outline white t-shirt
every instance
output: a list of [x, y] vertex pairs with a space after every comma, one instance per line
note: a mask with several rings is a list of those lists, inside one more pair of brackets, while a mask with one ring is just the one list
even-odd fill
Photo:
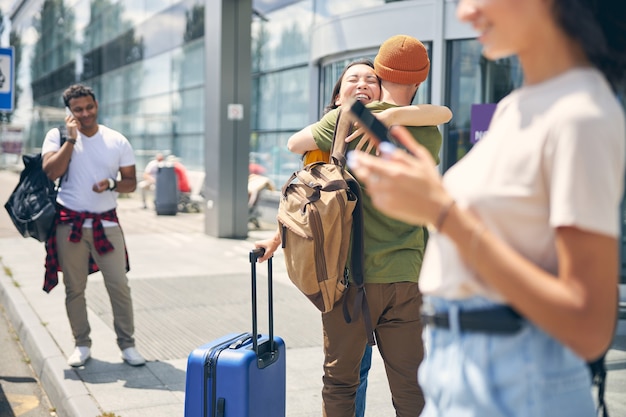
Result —
[[[88, 137], [79, 132], [77, 142], [74, 146], [67, 174], [63, 179], [57, 198], [58, 203], [72, 210], [82, 212], [102, 213], [117, 207], [117, 191], [105, 191], [101, 193], [97, 193], [92, 190], [94, 184], [106, 178], [117, 178], [119, 168], [135, 165], [134, 152], [129, 142], [122, 134], [103, 125], [99, 125], [99, 130], [95, 135]], [[60, 131], [55, 128], [48, 131], [42, 146], [42, 155], [60, 149]], [[90, 227], [91, 221], [86, 221], [84, 226]]]
[[[479, 217], [490, 231], [536, 265], [553, 274], [558, 274], [558, 262], [555, 244], [555, 229], [560, 226], [570, 226], [614, 237], [619, 235], [621, 220], [619, 210], [623, 187], [626, 131], [623, 110], [602, 75], [596, 69], [575, 69], [538, 85], [526, 86], [513, 92], [499, 103], [487, 133], [475, 147], [444, 175], [444, 185], [461, 207], [468, 208]], [[433, 232], [430, 236], [419, 280], [422, 293], [455, 299], [481, 295], [496, 301], [504, 301], [496, 291], [482, 283], [459, 255], [454, 244], [446, 236]]]

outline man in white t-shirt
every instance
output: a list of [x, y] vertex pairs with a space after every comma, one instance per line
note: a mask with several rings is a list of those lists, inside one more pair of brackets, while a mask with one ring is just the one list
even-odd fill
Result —
[[67, 140], [61, 145], [59, 129], [52, 129], [47, 133], [42, 147], [43, 169], [52, 180], [63, 177], [57, 199], [58, 208], [54, 228], [46, 244], [46, 268], [44, 291], [49, 292], [58, 282], [57, 273], [62, 270], [66, 296], [66, 308], [75, 342], [75, 349], [68, 359], [68, 365], [75, 367], [82, 366], [91, 356], [91, 342], [85, 294], [88, 274], [98, 270], [102, 272], [112, 307], [117, 343], [122, 352], [122, 359], [133, 366], [143, 365], [146, 361], [135, 348], [133, 307], [127, 275], [128, 260], [125, 242], [116, 214], [118, 192], [129, 193], [136, 189], [135, 159], [133, 150], [128, 140], [120, 133], [98, 123], [98, 104], [91, 88], [78, 84], [69, 87], [63, 94], [63, 99], [68, 111], [65, 121], [67, 130]]
[[151, 160], [146, 166], [143, 175], [143, 179], [138, 185], [141, 191], [142, 200], [144, 209], [147, 208], [147, 195], [149, 191], [154, 191], [156, 183], [156, 176], [158, 171], [159, 165], [164, 159], [162, 152], [155, 155], [155, 159]]

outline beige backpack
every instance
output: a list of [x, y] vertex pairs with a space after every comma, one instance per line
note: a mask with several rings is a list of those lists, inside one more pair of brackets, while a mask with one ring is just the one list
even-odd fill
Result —
[[339, 111], [334, 134], [330, 162], [314, 162], [295, 172], [282, 188], [277, 218], [281, 232], [283, 251], [289, 278], [304, 295], [322, 312], [331, 311], [342, 297], [348, 286], [348, 253], [352, 247], [350, 267], [352, 271], [353, 282], [358, 292], [351, 315], [344, 302], [344, 316], [349, 323], [363, 310], [365, 321], [369, 322], [369, 313], [363, 287], [363, 222], [360, 198], [361, 192], [359, 184], [353, 176], [344, 169], [346, 144], [344, 139], [352, 132], [352, 123], [347, 116], [343, 117]]

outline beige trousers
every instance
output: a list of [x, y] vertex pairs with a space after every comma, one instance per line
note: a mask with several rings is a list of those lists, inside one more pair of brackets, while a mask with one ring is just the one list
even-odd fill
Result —
[[106, 237], [116, 249], [108, 253], [101, 255], [96, 251], [93, 238], [93, 230], [89, 228], [83, 228], [83, 236], [80, 242], [75, 243], [68, 240], [72, 225], [66, 224], [59, 224], [56, 232], [59, 263], [62, 269], [66, 295], [66, 309], [76, 346], [91, 346], [90, 327], [88, 320], [85, 290], [87, 285], [89, 256], [93, 257], [103, 275], [106, 289], [108, 293], [112, 308], [114, 329], [117, 336], [117, 344], [122, 349], [134, 346], [134, 322], [131, 292], [126, 274], [125, 242], [120, 226], [105, 228]]

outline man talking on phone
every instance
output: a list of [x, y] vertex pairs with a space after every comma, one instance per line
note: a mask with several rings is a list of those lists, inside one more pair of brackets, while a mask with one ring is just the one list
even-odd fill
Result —
[[145, 360], [135, 347], [133, 309], [130, 289], [127, 277], [128, 259], [125, 242], [116, 213], [118, 191], [126, 194], [136, 189], [135, 159], [133, 150], [127, 138], [118, 132], [98, 123], [98, 103], [92, 88], [76, 83], [63, 92], [64, 103], [69, 110], [65, 120], [67, 139], [61, 144], [61, 132], [55, 128], [47, 132], [42, 148], [43, 168], [50, 179], [62, 178], [57, 200], [57, 216], [53, 232], [46, 243], [46, 268], [44, 284], [44, 291], [49, 292], [58, 282], [57, 273], [62, 270], [66, 296], [65, 304], [76, 347], [66, 363], [73, 367], [82, 366], [91, 356], [90, 326], [88, 320], [85, 293], [88, 274], [100, 270], [111, 302], [114, 328], [122, 359], [130, 365], [137, 366], [145, 364]]
[[[423, 227], [411, 225], [390, 218], [374, 208], [367, 193], [363, 191], [364, 243], [365, 258], [363, 268], [366, 293], [378, 348], [383, 359], [397, 417], [418, 416], [424, 406], [424, 398], [417, 380], [417, 370], [423, 358], [422, 328], [420, 314], [422, 301], [417, 282], [425, 247], [425, 231]], [[322, 313], [324, 340], [323, 417], [339, 417], [355, 415], [355, 398], [359, 380], [360, 363], [367, 341], [362, 316], [348, 324], [343, 317], [343, 310], [340, 305], [327, 313]], [[427, 78], [430, 66], [427, 50], [419, 40], [405, 35], [398, 35], [390, 38], [381, 45], [374, 61], [375, 74], [381, 79], [381, 102], [368, 103], [367, 108], [375, 112], [393, 107], [410, 105], [420, 84]], [[334, 110], [328, 113], [317, 123], [292, 136], [287, 143], [291, 152], [302, 153], [316, 149], [328, 151], [331, 145], [338, 112]], [[442, 140], [441, 134], [436, 126], [408, 127], [415, 139], [428, 149], [437, 163]], [[349, 286], [346, 294], [348, 305], [352, 305], [355, 294], [354, 286]], [[354, 149], [360, 140], [353, 140], [348, 149]]]

